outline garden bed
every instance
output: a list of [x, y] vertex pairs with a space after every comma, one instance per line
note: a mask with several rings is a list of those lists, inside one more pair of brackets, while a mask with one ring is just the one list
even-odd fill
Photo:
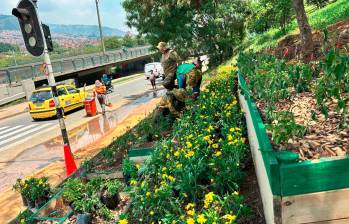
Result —
[[[349, 164], [349, 158], [343, 154], [339, 156], [332, 154], [320, 153], [320, 150], [327, 151], [324, 147], [318, 147], [315, 152], [319, 153], [319, 156], [302, 155], [301, 151], [309, 141], [309, 137], [314, 133], [308, 130], [316, 126], [315, 133], [322, 133], [322, 135], [318, 135], [314, 144], [318, 141], [329, 146], [336, 143], [336, 147], [345, 146], [346, 139], [340, 139], [337, 143], [328, 140], [326, 136], [336, 133], [344, 133], [346, 128], [341, 120], [330, 116], [325, 119], [320, 113], [316, 114], [316, 108], [313, 104], [312, 94], [306, 91], [296, 94], [292, 94], [292, 86], [285, 85], [284, 79], [288, 73], [278, 74], [275, 81], [269, 82], [270, 74], [276, 71], [266, 71], [267, 66], [271, 69], [272, 65], [268, 64], [264, 69], [259, 68], [255, 69], [254, 65], [247, 67], [241, 64], [240, 71], [251, 72], [247, 77], [250, 85], [245, 82], [245, 74], [239, 74], [240, 98], [241, 107], [245, 110], [250, 144], [262, 197], [265, 215], [267, 223], [308, 223], [330, 221], [334, 223], [349, 223], [348, 195], [349, 191], [349, 173], [346, 168]], [[261, 100], [269, 90], [269, 107], [274, 105], [272, 113], [278, 113], [281, 107], [294, 112], [295, 116], [287, 122], [275, 122], [266, 107]], [[293, 130], [302, 130], [300, 120], [313, 122], [307, 126], [308, 132], [299, 135]], [[316, 88], [316, 80], [322, 78], [318, 76], [309, 80], [311, 88]], [[263, 89], [257, 91], [259, 79], [263, 79]], [[315, 111], [316, 119], [309, 118], [309, 110]], [[325, 103], [327, 110], [331, 111], [331, 99]], [[282, 141], [278, 141], [277, 131], [284, 135]], [[290, 106], [298, 104], [298, 108], [295, 112]], [[321, 129], [319, 125], [326, 123], [330, 124]], [[331, 129], [330, 133], [323, 132], [326, 128]], [[300, 143], [296, 150], [291, 146]], [[309, 99], [305, 103], [298, 99]], [[340, 96], [345, 98], [345, 92]], [[264, 123], [267, 123], [268, 133]], [[252, 64], [259, 64], [255, 60]], [[333, 130], [334, 124], [338, 126]], [[253, 103], [256, 98], [258, 103]], [[270, 106], [270, 102], [276, 103]], [[339, 112], [333, 111], [333, 115]], [[268, 86], [271, 82], [273, 86]], [[250, 86], [254, 90], [249, 90]], [[269, 139], [273, 140], [273, 145]], [[260, 76], [257, 78], [253, 75]], [[270, 122], [275, 125], [268, 124]]]
[[[232, 67], [224, 67], [218, 70], [218, 76], [214, 78], [196, 102], [187, 102], [186, 109], [177, 121], [170, 136], [155, 146], [153, 154], [141, 169], [141, 175], [132, 175], [131, 183], [132, 187], [131, 194], [133, 199], [131, 209], [119, 223], [214, 223], [255, 223], [262, 216], [251, 216], [251, 209], [246, 204], [241, 194], [239, 185], [243, 183], [244, 175], [243, 171], [248, 165], [245, 161], [247, 150], [243, 115], [237, 101], [237, 80], [231, 75]], [[253, 194], [258, 197], [258, 191]]]

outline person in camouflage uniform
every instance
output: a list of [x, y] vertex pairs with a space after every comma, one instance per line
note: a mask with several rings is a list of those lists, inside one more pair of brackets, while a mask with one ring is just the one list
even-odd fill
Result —
[[180, 63], [181, 60], [175, 50], [169, 48], [166, 42], [160, 42], [157, 46], [157, 48], [162, 55], [161, 62], [164, 72], [165, 78], [163, 82], [163, 86], [168, 90], [170, 90], [174, 89], [175, 85], [176, 73], [177, 68]]
[[167, 92], [167, 94], [161, 99], [160, 103], [160, 107], [164, 108], [168, 108], [172, 115], [178, 115], [183, 107], [185, 106], [185, 101], [187, 98], [190, 91], [192, 91], [192, 95], [193, 99], [196, 99], [200, 92], [200, 87], [202, 79], [202, 73], [200, 63], [200, 61], [197, 61], [191, 64], [183, 64], [179, 66], [176, 72], [176, 75], [178, 83], [179, 89], [173, 89]]

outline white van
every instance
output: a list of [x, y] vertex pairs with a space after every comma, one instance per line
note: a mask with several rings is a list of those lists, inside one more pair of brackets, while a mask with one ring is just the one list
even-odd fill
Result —
[[151, 72], [152, 69], [156, 76], [156, 78], [162, 77], [164, 80], [164, 72], [162, 66], [160, 62], [152, 62], [154, 63], [150, 63], [146, 64], [144, 68], [145, 74], [146, 79], [149, 79]]

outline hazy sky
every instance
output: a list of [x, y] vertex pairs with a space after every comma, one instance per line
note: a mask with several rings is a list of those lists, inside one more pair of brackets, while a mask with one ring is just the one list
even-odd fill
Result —
[[[59, 24], [77, 24], [94, 25], [98, 25], [98, 22], [96, 12], [95, 0], [38, 0], [38, 6], [41, 18], [44, 23]], [[107, 26], [120, 29], [126, 31], [130, 29], [125, 25], [126, 19], [125, 12], [121, 4], [122, 0], [99, 0], [100, 10], [102, 21], [103, 26]], [[18, 4], [18, 0], [0, 0], [0, 14], [11, 15], [12, 8]]]

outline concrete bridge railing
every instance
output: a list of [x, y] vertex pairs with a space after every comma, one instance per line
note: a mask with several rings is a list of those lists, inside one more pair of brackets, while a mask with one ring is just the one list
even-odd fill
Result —
[[[56, 76], [73, 73], [91, 68], [98, 67], [105, 65], [123, 61], [149, 55], [153, 52], [150, 51], [150, 46], [143, 46], [141, 47], [129, 48], [126, 50], [121, 49], [113, 51], [107, 51], [105, 55], [98, 53], [81, 55], [73, 57], [65, 58], [52, 61], [53, 70]], [[41, 80], [46, 78], [44, 74], [40, 71], [40, 67], [43, 63], [33, 63], [29, 64], [6, 68], [7, 69], [0, 69], [0, 84], [6, 84], [14, 82], [19, 82], [23, 80], [30, 79], [37, 81], [37, 80]]]

